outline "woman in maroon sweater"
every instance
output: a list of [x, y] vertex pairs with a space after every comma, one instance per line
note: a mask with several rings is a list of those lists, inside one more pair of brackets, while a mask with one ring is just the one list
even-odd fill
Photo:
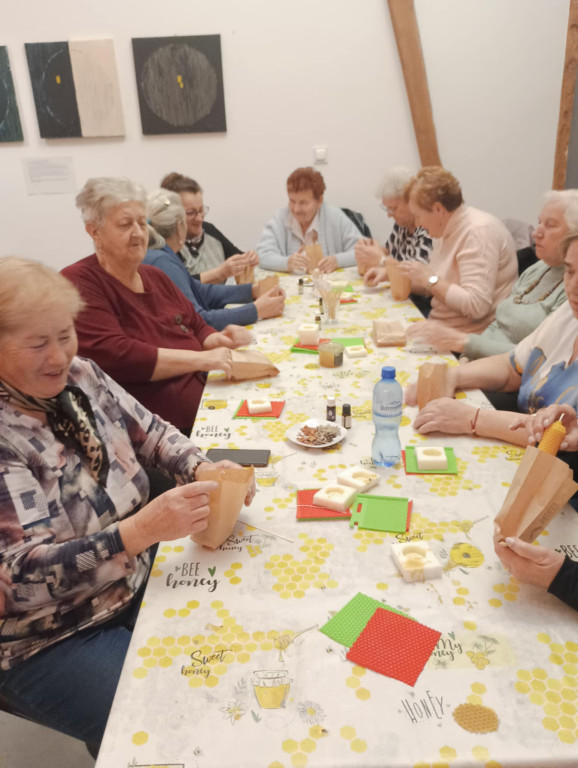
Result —
[[160, 269], [142, 264], [148, 245], [149, 234], [145, 211], [146, 191], [127, 179], [97, 178], [88, 180], [76, 199], [88, 233], [94, 241], [96, 253], [64, 269], [62, 273], [78, 287], [86, 305], [76, 322], [80, 354], [92, 359], [146, 407], [184, 431], [192, 428], [208, 370], [222, 370], [228, 375], [231, 369], [231, 349], [247, 344], [252, 339], [247, 329], [232, 325], [219, 332], [204, 322], [192, 305]]

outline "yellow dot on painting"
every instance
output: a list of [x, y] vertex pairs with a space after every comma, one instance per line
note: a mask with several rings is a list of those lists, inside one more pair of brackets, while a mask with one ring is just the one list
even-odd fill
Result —
[[208, 687], [213, 687], [217, 685], [219, 681], [219, 678], [214, 675], [210, 675], [205, 681], [205, 685]]
[[532, 679], [532, 674], [527, 670], [519, 670], [517, 674], [518, 678], [522, 680], [528, 681]]
[[293, 768], [303, 768], [307, 765], [308, 759], [304, 753], [300, 752], [293, 753], [290, 758]]
[[540, 668], [534, 668], [532, 671], [534, 677], [538, 680], [543, 680], [547, 679], [548, 675], [547, 675], [546, 671]]
[[151, 571], [151, 577], [155, 578], [163, 575], [161, 570], [154, 568]]
[[499, 607], [502, 605], [501, 600], [500, 600], [496, 598], [491, 598], [493, 599], [488, 600], [488, 602], [491, 606], [495, 607]]
[[133, 744], [137, 745], [141, 745], [145, 744], [148, 740], [149, 736], [147, 732], [143, 731], [139, 731], [133, 734], [132, 739]]
[[457, 758], [457, 752], [453, 747], [445, 746], [439, 749], [440, 756], [445, 760], [451, 760]]
[[174, 547], [173, 546], [173, 551], [176, 552], [182, 552], [184, 551], [184, 547], [182, 545], [178, 545]]
[[358, 689], [357, 688], [355, 696], [361, 700], [367, 700], [371, 695], [370, 691], [367, 689], [362, 687]]
[[457, 597], [453, 598], [453, 603], [457, 605], [464, 605], [465, 603], [465, 598], [461, 597]]
[[142, 679], [148, 675], [148, 671], [144, 668], [143, 667], [139, 667], [133, 672], [133, 676], [138, 679]]
[[357, 677], [361, 677], [365, 675], [367, 670], [363, 667], [359, 666], [355, 665], [352, 670], [353, 674], [359, 676]]
[[242, 568], [242, 564], [240, 563], [236, 562], [232, 564], [231, 563], [231, 568], [236, 570]]
[[462, 623], [465, 629], [473, 631], [477, 629], [477, 625], [475, 622], [471, 621], [466, 621]]
[[241, 583], [241, 578], [235, 576], [230, 579], [230, 584], [237, 584]]
[[190, 610], [185, 608], [181, 608], [178, 612], [178, 615], [182, 617], [188, 617], [190, 614]]
[[367, 745], [365, 741], [361, 739], [353, 739], [350, 744], [350, 748], [354, 751], [358, 753], [362, 753], [367, 749]]
[[379, 583], [375, 586], [380, 590], [387, 590], [388, 588], [388, 584], [386, 583]]
[[340, 730], [340, 735], [345, 739], [351, 739], [355, 737], [356, 733], [356, 729], [351, 726], [343, 726]]
[[269, 764], [268, 768], [284, 768], [283, 764], [277, 761], [272, 762], [274, 763]]
[[346, 679], [346, 685], [351, 688], [356, 688], [360, 686], [360, 680], [356, 677], [351, 676]]
[[482, 699], [479, 695], [475, 694], [470, 694], [467, 698], [468, 703], [474, 705], [482, 705]]
[[571, 641], [566, 641], [565, 646], [566, 650], [571, 651], [578, 651], [578, 643]]
[[216, 600], [211, 603], [211, 608], [215, 609], [219, 609], [223, 607], [223, 605], [222, 601]]
[[521, 693], [528, 693], [530, 690], [528, 683], [524, 682], [516, 682], [515, 685], [516, 690]]
[[573, 733], [568, 730], [561, 730], [558, 734], [558, 738], [565, 743], [572, 744], [576, 741], [576, 737]]
[[203, 678], [200, 676], [196, 675], [189, 678], [189, 686], [193, 688], [197, 688], [202, 686], [203, 684]]
[[475, 693], [481, 694], [485, 693], [487, 689], [485, 685], [480, 683], [473, 683], [471, 686], [471, 690]]
[[159, 662], [159, 666], [163, 667], [163, 668], [171, 666], [173, 662], [172, 663], [172, 658], [169, 656], [164, 656]]
[[549, 635], [544, 633], [539, 633], [537, 636], [538, 641], [544, 643], [550, 643], [551, 639]]

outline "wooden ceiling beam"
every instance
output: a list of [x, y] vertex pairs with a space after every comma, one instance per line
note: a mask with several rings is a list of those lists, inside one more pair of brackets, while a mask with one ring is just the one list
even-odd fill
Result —
[[569, 14], [566, 43], [566, 48], [561, 92], [559, 117], [555, 153], [552, 189], [565, 189], [569, 144], [570, 138], [578, 58], [578, 0], [570, 0]]
[[441, 165], [424, 60], [414, 4], [414, 0], [388, 0], [388, 4], [404, 78], [414, 129], [422, 166], [433, 165]]

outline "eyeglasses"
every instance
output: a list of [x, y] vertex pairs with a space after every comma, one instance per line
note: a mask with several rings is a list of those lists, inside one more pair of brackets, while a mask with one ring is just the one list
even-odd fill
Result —
[[398, 206], [393, 207], [384, 205], [381, 201], [379, 204], [380, 208], [388, 213], [388, 215], [392, 215], [391, 216], [395, 215]]
[[185, 211], [187, 218], [193, 219], [198, 217], [202, 217], [206, 216], [210, 209], [208, 206], [204, 206], [200, 209], [188, 209]]

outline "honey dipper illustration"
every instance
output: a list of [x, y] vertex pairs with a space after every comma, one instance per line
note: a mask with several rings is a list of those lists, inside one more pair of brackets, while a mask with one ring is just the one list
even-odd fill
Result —
[[296, 633], [288, 632], [280, 635], [275, 638], [274, 643], [275, 648], [279, 651], [279, 661], [283, 663], [283, 653], [293, 642], [297, 637], [316, 628], [319, 625], [314, 625]]

